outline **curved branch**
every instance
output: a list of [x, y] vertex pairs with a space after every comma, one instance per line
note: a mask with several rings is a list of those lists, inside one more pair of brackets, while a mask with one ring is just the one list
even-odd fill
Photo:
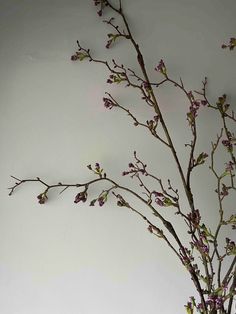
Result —
[[[112, 189], [117, 188], [130, 193], [142, 202], [148, 207], [149, 207], [155, 216], [160, 219], [167, 230], [172, 236], [178, 245], [180, 251], [182, 255], [188, 259], [187, 253], [176, 232], [171, 222], [167, 220], [151, 205], [149, 201], [146, 200], [138, 194], [132, 190], [126, 187], [120, 185], [113, 180], [107, 177], [105, 173], [103, 175], [99, 168], [97, 172], [99, 178], [83, 183], [69, 184], [60, 182], [56, 184], [50, 185], [44, 181], [37, 177], [36, 179], [26, 179], [22, 180], [12, 176], [17, 181], [14, 186], [9, 188], [10, 192], [9, 195], [12, 195], [15, 189], [21, 185], [28, 182], [36, 182], [41, 184], [47, 188], [38, 197], [39, 203], [44, 204], [47, 199], [47, 194], [50, 189], [61, 187], [65, 188], [76, 187], [76, 188], [80, 187], [84, 187], [86, 189], [78, 194], [77, 193], [78, 200], [74, 202], [83, 201], [84, 203], [87, 199], [87, 191], [89, 186], [95, 183], [102, 181], [106, 181], [112, 184]], [[202, 292], [202, 289], [199, 281], [194, 269], [193, 265], [189, 261], [188, 268], [189, 272], [192, 278], [201, 297], [203, 305], [205, 302]], [[88, 166], [89, 169], [92, 170], [91, 166]]]

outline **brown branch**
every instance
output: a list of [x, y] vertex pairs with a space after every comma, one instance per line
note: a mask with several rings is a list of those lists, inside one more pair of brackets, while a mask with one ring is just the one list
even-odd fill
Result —
[[36, 182], [41, 184], [46, 187], [46, 188], [43, 193], [47, 194], [51, 189], [56, 188], [62, 187], [67, 188], [75, 187], [76, 188], [83, 187], [87, 190], [89, 186], [98, 182], [102, 181], [106, 181], [110, 183], [116, 188], [126, 191], [133, 195], [142, 202], [150, 208], [154, 215], [160, 219], [164, 225], [168, 225], [168, 230], [172, 235], [180, 246], [182, 246], [182, 245], [173, 227], [170, 222], [166, 221], [166, 220], [152, 205], [148, 203], [149, 202], [132, 190], [126, 187], [120, 185], [111, 179], [109, 179], [105, 174], [100, 176], [99, 177], [99, 178], [83, 183], [77, 183], [73, 184], [63, 183], [60, 182], [56, 184], [50, 185], [48, 184], [44, 181], [37, 177], [36, 179], [24, 179], [22, 180], [15, 177], [12, 177], [18, 181], [13, 186], [9, 188], [10, 192], [9, 195], [12, 195], [16, 188], [25, 183], [30, 182]]
[[230, 288], [230, 293], [232, 294], [229, 300], [228, 308], [227, 310], [228, 312], [226, 313], [231, 314], [232, 305], [233, 303], [233, 299], [235, 295], [236, 283], [236, 266], [234, 270], [233, 280], [232, 284]]
[[169, 144], [158, 135], [155, 129], [155, 127], [150, 127], [150, 125], [146, 124], [143, 123], [138, 121], [136, 117], [131, 113], [129, 109], [127, 109], [123, 106], [118, 103], [113, 97], [110, 93], [106, 93], [112, 100], [114, 106], [119, 108], [126, 112], [128, 115], [129, 116], [133, 119], [134, 123], [135, 126], [139, 126], [139, 125], [144, 127], [148, 129], [155, 138], [159, 140], [164, 144], [169, 147]]
[[177, 165], [184, 188], [187, 197], [191, 210], [194, 210], [194, 207], [193, 196], [191, 192], [187, 186], [182, 168], [177, 155], [176, 151], [165, 122], [164, 120], [161, 112], [158, 103], [151, 85], [150, 85], [150, 81], [147, 73], [143, 56], [140, 50], [139, 46], [134, 39], [128, 24], [126, 17], [123, 12], [122, 8], [119, 9], [119, 10], [114, 7], [108, 0], [107, 2], [109, 7], [111, 8], [122, 17], [123, 20], [126, 27], [129, 38], [137, 54], [137, 59], [145, 79], [145, 80], [150, 86], [150, 96], [153, 102], [153, 106], [155, 111], [159, 118], [165, 134], [167, 139], [167, 141], [171, 150], [175, 161]]
[[233, 269], [236, 264], [236, 256], [235, 256], [229, 268], [228, 269], [227, 273], [226, 273], [224, 278], [222, 282], [224, 286], [225, 285], [228, 284], [228, 279]]
[[[151, 210], [156, 217], [160, 219], [167, 230], [172, 236], [177, 243], [181, 252], [187, 257], [184, 246], [182, 244], [172, 224], [161, 215], [148, 201], [143, 198], [138, 194], [132, 190], [126, 187], [120, 185], [111, 179], [107, 178], [105, 174], [103, 176], [99, 172], [99, 178], [83, 183], [69, 184], [60, 182], [56, 184], [50, 185], [45, 182], [39, 178], [33, 179], [26, 179], [22, 180], [14, 177], [17, 181], [14, 186], [10, 187], [10, 194], [11, 196], [16, 187], [18, 187], [24, 183], [29, 182], [36, 182], [41, 184], [46, 187], [46, 188], [42, 194], [47, 198], [47, 194], [50, 189], [61, 187], [67, 188], [74, 187], [78, 188], [79, 187], [83, 187], [86, 189], [82, 193], [87, 192], [89, 186], [95, 183], [102, 181], [106, 181], [112, 184], [112, 189], [117, 188], [122, 190], [128, 192], [133, 195], [151, 209]], [[189, 265], [189, 270], [192, 278], [200, 294], [202, 293], [202, 290], [196, 274], [195, 275], [194, 269], [191, 263]]]
[[[178, 258], [181, 262], [182, 263], [181, 257], [180, 255], [167, 238], [164, 234], [163, 230], [160, 229], [155, 225], [145, 216], [139, 211], [135, 209], [135, 208], [125, 201], [123, 197], [121, 195], [113, 193], [118, 199], [118, 206], [125, 206], [126, 207], [130, 209], [137, 214], [144, 220], [149, 224], [148, 230], [159, 238], [163, 238], [168, 245], [171, 249], [177, 256]], [[119, 204], [120, 201], [120, 205]], [[122, 205], [123, 204], [125, 205]]]

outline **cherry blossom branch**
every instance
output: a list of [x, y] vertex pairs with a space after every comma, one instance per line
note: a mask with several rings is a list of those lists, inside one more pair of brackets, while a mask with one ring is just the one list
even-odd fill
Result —
[[[182, 244], [173, 226], [170, 221], [166, 220], [148, 201], [143, 198], [138, 194], [132, 190], [126, 187], [120, 185], [111, 179], [107, 178], [106, 173], [105, 174], [97, 162], [94, 169], [89, 164], [88, 168], [96, 174], [99, 178], [83, 183], [69, 184], [60, 182], [56, 184], [50, 185], [44, 181], [39, 178], [33, 179], [26, 179], [22, 180], [18, 178], [13, 177], [16, 181], [14, 185], [9, 188], [10, 192], [9, 195], [12, 195], [16, 188], [25, 183], [30, 182], [36, 182], [41, 184], [46, 187], [44, 191], [37, 196], [39, 204], [44, 204], [48, 199], [48, 193], [50, 189], [62, 187], [67, 188], [75, 187], [76, 188], [80, 187], [84, 187], [84, 190], [76, 195], [74, 202], [77, 203], [81, 201], [86, 202], [88, 195], [88, 190], [89, 186], [95, 183], [102, 181], [106, 181], [112, 184], [112, 186], [110, 189], [102, 191], [99, 196], [95, 199], [91, 201], [90, 205], [94, 206], [97, 201], [101, 207], [107, 200], [107, 198], [110, 191], [118, 188], [131, 194], [141, 201], [150, 208], [155, 216], [160, 219], [167, 230], [173, 237], [177, 243], [179, 247], [181, 254], [181, 260], [184, 265], [188, 267], [191, 276], [200, 295], [202, 293], [202, 289], [197, 276], [194, 271], [194, 267], [189, 259], [188, 254], [186, 250]], [[169, 246], [169, 244], [166, 237], [167, 242]], [[159, 229], [155, 229], [156, 231]]]
[[[69, 184], [65, 183], [49, 184], [39, 178], [31, 179], [22, 179], [12, 176], [16, 183], [8, 189], [11, 196], [17, 188], [27, 182], [35, 182], [43, 186], [43, 191], [37, 197], [39, 204], [47, 203], [49, 191], [60, 187], [61, 193], [70, 188], [83, 188], [75, 195], [74, 203], [87, 202], [90, 186], [102, 181], [109, 183], [109, 187], [102, 190], [96, 198], [91, 200], [90, 206], [97, 204], [102, 207], [112, 194], [117, 200], [117, 206], [126, 207], [144, 220], [148, 225], [148, 230], [158, 238], [162, 238], [186, 268], [198, 292], [201, 302], [197, 305], [193, 296], [186, 307], [188, 313], [193, 314], [194, 307], [202, 314], [230, 314], [235, 294], [236, 277], [236, 246], [233, 240], [227, 238], [223, 253], [219, 245], [218, 237], [223, 226], [231, 226], [236, 229], [236, 214], [227, 219], [224, 218], [224, 202], [229, 193], [236, 191], [234, 180], [236, 163], [234, 148], [236, 141], [234, 134], [230, 131], [227, 122], [236, 122], [234, 112], [229, 110], [230, 106], [226, 101], [226, 95], [219, 97], [215, 106], [210, 103], [206, 92], [207, 78], [203, 82], [203, 86], [200, 92], [187, 90], [182, 80], [176, 81], [169, 76], [165, 63], [161, 59], [155, 70], [162, 74], [163, 78], [160, 82], [151, 82], [148, 75], [143, 55], [131, 31], [120, 0], [117, 8], [109, 0], [94, 0], [94, 4], [99, 7], [98, 15], [102, 16], [106, 7], [120, 16], [125, 26], [124, 30], [114, 23], [114, 17], [104, 21], [115, 33], [108, 33], [108, 40], [106, 45], [108, 49], [119, 39], [129, 40], [136, 53], [141, 76], [122, 64], [118, 64], [114, 59], [110, 62], [94, 58], [89, 49], [84, 49], [77, 40], [78, 50], [70, 59], [74, 61], [87, 59], [91, 62], [99, 63], [106, 67], [110, 74], [107, 80], [108, 84], [116, 84], [125, 83], [127, 87], [131, 87], [140, 92], [143, 101], [154, 110], [153, 119], [141, 123], [130, 110], [118, 102], [110, 93], [106, 93], [107, 97], [103, 98], [104, 106], [109, 109], [116, 107], [128, 114], [135, 126], [141, 126], [148, 130], [156, 139], [169, 148], [177, 167], [188, 202], [189, 208], [182, 210], [180, 203], [179, 190], [173, 187], [169, 179], [166, 185], [162, 179], [147, 170], [147, 165], [134, 152], [134, 163], [129, 163], [129, 169], [122, 173], [136, 179], [143, 193], [139, 195], [136, 191], [119, 184], [108, 177], [97, 162], [94, 167], [88, 164], [88, 169], [96, 175], [95, 179], [82, 183]], [[201, 107], [207, 107], [217, 111], [222, 122], [222, 129], [211, 149], [210, 162], [210, 169], [216, 179], [216, 191], [219, 209], [219, 221], [214, 233], [203, 223], [199, 209], [195, 208], [191, 180], [193, 169], [205, 162], [208, 156], [204, 151], [196, 155], [196, 149], [198, 137], [197, 120], [198, 112]], [[187, 114], [187, 119], [192, 135], [191, 143], [185, 145], [190, 147], [187, 169], [182, 167], [155, 93], [155, 89], [167, 83], [172, 84], [183, 92], [189, 103], [189, 110]], [[182, 240], [177, 233], [171, 221], [166, 219], [158, 207], [170, 207], [176, 209], [175, 214], [178, 214], [187, 225], [186, 232], [190, 240], [189, 247], [185, 247]], [[164, 231], [151, 222], [146, 216], [127, 202], [122, 195], [115, 192], [117, 189], [127, 192], [143, 203], [154, 216], [161, 221], [164, 227]], [[218, 173], [215, 166], [215, 154], [221, 143], [231, 158], [222, 173]], [[158, 183], [158, 190], [152, 190], [146, 181], [146, 177]], [[231, 261], [222, 280], [223, 263], [226, 257]], [[224, 47], [233, 50], [235, 46], [235, 38], [231, 38], [230, 43]], [[204, 269], [200, 271], [196, 257], [202, 264]], [[164, 135], [160, 136], [157, 128], [162, 128]], [[229, 178], [230, 184], [226, 184], [225, 177]], [[228, 308], [226, 313], [225, 306], [227, 300]], [[217, 262], [216, 274], [214, 268]]]
[[[132, 190], [126, 187], [120, 185], [111, 179], [107, 178], [106, 173], [103, 173], [103, 168], [102, 170], [97, 162], [94, 169], [89, 164], [88, 168], [94, 172], [99, 176], [97, 179], [92, 180], [85, 183], [77, 183], [73, 184], [63, 183], [60, 182], [56, 184], [50, 185], [44, 181], [37, 177], [36, 179], [21, 179], [11, 176], [16, 180], [15, 184], [8, 189], [10, 190], [9, 195], [12, 195], [16, 188], [17, 188], [23, 184], [29, 182], [36, 182], [46, 187], [44, 191], [37, 197], [40, 204], [44, 204], [47, 201], [48, 197], [47, 195], [49, 191], [54, 188], [73, 188], [71, 187], [77, 188], [84, 187], [85, 189], [84, 191], [77, 194], [76, 199], [76, 203], [80, 201], [86, 202], [87, 198], [87, 193], [89, 186], [98, 182], [102, 181], [106, 181], [112, 184], [112, 189], [117, 188], [126, 191], [133, 195], [142, 202], [150, 208], [155, 216], [159, 218], [167, 229], [172, 235], [175, 239], [179, 246], [183, 246], [182, 245], [171, 223], [164, 218], [157, 210], [142, 197], [138, 194]], [[93, 205], [96, 203], [92, 204]]]
[[150, 99], [151, 99], [153, 103], [153, 107], [158, 117], [159, 117], [160, 123], [162, 126], [175, 161], [177, 165], [184, 188], [191, 209], [194, 210], [194, 207], [193, 196], [190, 189], [187, 186], [182, 168], [177, 155], [176, 151], [165, 122], [161, 113], [159, 105], [156, 98], [152, 87], [150, 83], [149, 77], [146, 70], [144, 59], [138, 44], [136, 42], [130, 30], [128, 22], [124, 13], [121, 4], [119, 8], [117, 8], [110, 3], [110, 2], [111, 1], [105, 1], [106, 5], [119, 15], [121, 16], [126, 27], [127, 35], [128, 35], [127, 39], [130, 40], [137, 54], [137, 60], [143, 74], [146, 83], [149, 87], [149, 91]]

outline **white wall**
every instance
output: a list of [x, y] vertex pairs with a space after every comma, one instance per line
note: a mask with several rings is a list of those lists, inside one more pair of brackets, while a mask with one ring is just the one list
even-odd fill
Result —
[[[42, 190], [38, 184], [28, 184], [19, 189], [12, 197], [8, 197], [6, 188], [13, 184], [10, 174], [22, 178], [40, 177], [50, 183], [61, 181], [72, 182], [83, 182], [93, 177], [86, 167], [89, 163], [100, 162], [111, 177], [136, 190], [135, 182], [121, 176], [132, 156], [135, 149], [159, 177], [170, 178], [178, 185], [179, 179], [172, 159], [166, 149], [159, 145], [143, 129], [133, 127], [128, 117], [123, 112], [103, 109], [102, 98], [108, 90], [124, 104], [129, 104], [141, 119], [153, 117], [134, 92], [106, 85], [108, 73], [104, 67], [98, 64], [70, 62], [70, 57], [75, 51], [77, 38], [85, 46], [89, 47], [96, 58], [108, 59], [115, 58], [134, 69], [138, 69], [134, 53], [128, 43], [120, 41], [109, 52], [104, 48], [109, 30], [98, 17], [92, 1], [72, 0], [32, 1], [0, 0], [0, 65], [1, 69], [0, 86], [1, 103], [0, 108], [1, 175], [0, 238], [0, 314], [134, 314], [159, 313], [163, 314], [184, 313], [184, 305], [195, 292], [188, 275], [163, 242], [158, 240], [149, 233], [144, 222], [126, 209], [116, 207], [112, 199], [102, 208], [72, 203], [77, 190], [69, 190], [58, 196], [57, 191], [50, 193], [50, 200], [43, 206], [38, 204], [36, 197]], [[232, 0], [164, 0], [122, 0], [136, 40], [140, 43], [152, 79], [161, 79], [153, 69], [162, 57], [165, 61], [169, 72], [177, 81], [180, 75], [189, 90], [200, 89], [202, 80], [206, 75], [209, 79], [209, 97], [213, 102], [223, 93], [228, 94], [230, 103], [235, 103], [236, 58], [234, 53], [220, 49], [221, 44], [234, 35], [236, 2]], [[174, 139], [182, 162], [186, 161], [186, 150], [183, 145], [189, 137], [185, 114], [188, 106], [181, 93], [170, 87], [159, 90], [158, 98]], [[216, 217], [213, 180], [205, 166], [194, 179], [198, 197], [197, 204], [204, 211], [203, 216], [213, 225]], [[204, 149], [209, 152], [212, 135], [221, 129], [213, 114], [201, 114], [199, 150]], [[174, 216], [172, 209], [165, 209], [168, 218]], [[184, 239], [186, 235], [178, 221], [178, 228]], [[93, 196], [100, 192], [99, 187], [93, 187]]]

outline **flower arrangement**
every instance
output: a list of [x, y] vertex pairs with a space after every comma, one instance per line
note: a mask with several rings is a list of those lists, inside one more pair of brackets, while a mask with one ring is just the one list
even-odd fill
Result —
[[[78, 50], [71, 56], [71, 61], [82, 61], [86, 60], [104, 65], [109, 71], [107, 83], [124, 85], [139, 92], [145, 105], [151, 108], [153, 112], [152, 119], [142, 122], [124, 105], [107, 92], [103, 99], [104, 107], [110, 110], [118, 109], [128, 114], [135, 127], [145, 128], [153, 138], [166, 147], [172, 156], [178, 171], [181, 180], [184, 193], [188, 203], [187, 208], [183, 205], [182, 196], [178, 189], [174, 186], [169, 178], [166, 185], [162, 178], [149, 171], [147, 164], [134, 152], [133, 160], [128, 164], [128, 168], [121, 175], [137, 180], [138, 184], [142, 189], [142, 194], [115, 181], [108, 176], [102, 166], [98, 162], [93, 165], [89, 164], [86, 168], [94, 175], [92, 179], [84, 183], [58, 183], [51, 185], [40, 178], [22, 179], [12, 176], [15, 181], [14, 185], [10, 188], [10, 196], [22, 184], [30, 182], [38, 182], [43, 188], [42, 192], [37, 196], [38, 203], [43, 204], [48, 200], [51, 189], [61, 188], [61, 193], [70, 188], [77, 188], [81, 190], [75, 195], [74, 203], [84, 203], [89, 201], [90, 206], [103, 206], [109, 198], [115, 198], [117, 206], [126, 208], [138, 215], [147, 225], [147, 229], [152, 235], [165, 242], [177, 259], [187, 271], [196, 289], [197, 298], [191, 296], [184, 306], [188, 314], [198, 313], [205, 314], [232, 314], [236, 291], [236, 244], [230, 236], [226, 237], [222, 247], [220, 233], [223, 228], [231, 231], [236, 229], [236, 213], [227, 216], [224, 209], [226, 199], [235, 192], [235, 175], [236, 161], [234, 150], [236, 143], [236, 137], [231, 129], [236, 121], [235, 114], [227, 100], [225, 93], [219, 97], [216, 103], [211, 103], [207, 94], [207, 78], [203, 79], [201, 91], [187, 91], [182, 79], [178, 81], [172, 78], [164, 61], [161, 59], [153, 70], [158, 72], [162, 76], [162, 80], [158, 82], [152, 82], [149, 77], [142, 52], [131, 30], [120, 0], [116, 6], [107, 0], [94, 0], [94, 4], [98, 9], [97, 14], [102, 18], [106, 10], [120, 17], [124, 28], [116, 24], [114, 17], [103, 21], [113, 30], [108, 35], [106, 46], [109, 50], [118, 39], [129, 40], [136, 54], [141, 75], [113, 59], [112, 62], [95, 58], [89, 49], [85, 48], [77, 41]], [[173, 85], [184, 94], [189, 104], [189, 108], [186, 114], [187, 123], [191, 134], [191, 141], [184, 145], [189, 148], [188, 163], [186, 170], [181, 163], [160, 106], [156, 96], [158, 88], [168, 84]], [[218, 222], [213, 231], [202, 218], [202, 212], [195, 204], [195, 198], [191, 180], [194, 170], [209, 163], [209, 169], [215, 179], [215, 191], [218, 204]], [[221, 126], [220, 131], [212, 142], [210, 152], [197, 152], [198, 130], [198, 121], [199, 111], [208, 109], [217, 112]], [[167, 219], [161, 209], [167, 207], [173, 209], [173, 214], [179, 215], [186, 227], [185, 233], [188, 238], [188, 247], [183, 242], [171, 220]], [[144, 204], [147, 209], [154, 215], [155, 219], [151, 220], [133, 205], [122, 192], [130, 194]], [[108, 182], [109, 187], [101, 191], [94, 200], [90, 198], [90, 187], [102, 181]], [[216, 164], [216, 156], [222, 147], [226, 151], [228, 161], [219, 168]], [[236, 38], [231, 38], [229, 43], [221, 45], [223, 49], [233, 50], [236, 46]], [[155, 181], [156, 189], [151, 189], [147, 180]]]

